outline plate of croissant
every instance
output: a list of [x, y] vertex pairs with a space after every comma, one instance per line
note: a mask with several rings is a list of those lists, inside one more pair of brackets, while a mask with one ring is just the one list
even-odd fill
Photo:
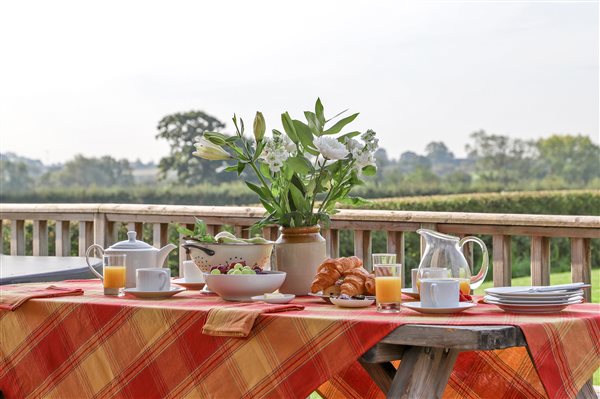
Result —
[[364, 269], [362, 260], [355, 256], [350, 257], [346, 257], [327, 259], [318, 267], [317, 272], [311, 286], [311, 291], [312, 295], [319, 296], [326, 302], [331, 303], [331, 298], [337, 298], [341, 296], [342, 298], [367, 296], [371, 296], [375, 295], [375, 282], [374, 275]]

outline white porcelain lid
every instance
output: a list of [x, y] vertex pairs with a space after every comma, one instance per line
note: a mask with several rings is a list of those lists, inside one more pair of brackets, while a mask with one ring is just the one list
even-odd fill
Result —
[[157, 250], [154, 247], [142, 241], [136, 239], [136, 231], [127, 231], [128, 240], [121, 241], [113, 245], [108, 249], [115, 250], [144, 250], [144, 249], [148, 250], [152, 249], [153, 250]]

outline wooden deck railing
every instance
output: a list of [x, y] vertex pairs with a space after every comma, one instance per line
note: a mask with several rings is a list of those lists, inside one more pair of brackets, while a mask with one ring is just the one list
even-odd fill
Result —
[[[372, 243], [372, 231], [386, 231], [388, 252], [396, 253], [400, 263], [404, 263], [405, 247], [405, 233], [415, 231], [420, 228], [428, 228], [459, 236], [478, 234], [493, 236], [491, 248], [494, 286], [509, 286], [511, 282], [511, 236], [531, 236], [531, 271], [532, 285], [548, 285], [550, 281], [550, 238], [561, 237], [570, 239], [572, 281], [591, 283], [591, 239], [600, 238], [600, 218], [593, 216], [565, 216], [543, 215], [430, 212], [360, 210], [342, 210], [333, 217], [329, 229], [323, 231], [330, 256], [339, 256], [339, 230], [352, 230], [354, 234], [354, 253], [363, 258], [369, 266]], [[208, 224], [211, 232], [216, 233], [225, 225], [233, 226], [236, 235], [247, 235], [248, 231], [244, 229], [259, 220], [265, 211], [261, 208], [154, 205], [82, 204], [0, 204], [0, 228], [3, 223], [10, 223], [10, 254], [22, 256], [25, 252], [25, 221], [33, 223], [32, 255], [48, 255], [48, 221], [55, 221], [55, 256], [68, 256], [71, 251], [70, 230], [71, 222], [79, 222], [78, 254], [83, 256], [87, 247], [94, 242], [105, 247], [116, 241], [119, 224], [125, 224], [141, 236], [144, 224], [153, 224], [153, 244], [158, 247], [166, 245], [169, 224], [175, 223], [193, 226], [195, 216], [202, 219]], [[277, 227], [268, 227], [263, 230], [264, 237], [275, 240], [278, 234]], [[179, 255], [180, 265], [187, 255], [181, 249]], [[472, 248], [465, 248], [466, 256], [472, 256]]]

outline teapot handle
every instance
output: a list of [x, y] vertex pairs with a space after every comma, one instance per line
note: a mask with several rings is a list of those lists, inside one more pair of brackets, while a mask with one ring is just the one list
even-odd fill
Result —
[[481, 248], [483, 253], [483, 258], [481, 267], [477, 275], [471, 277], [470, 286], [472, 290], [478, 288], [483, 282], [487, 274], [488, 270], [489, 262], [489, 258], [487, 248], [485, 244], [482, 240], [477, 237], [473, 236], [468, 236], [463, 238], [459, 242], [459, 246], [462, 250], [463, 245], [468, 242], [474, 242], [478, 244]]
[[104, 250], [100, 245], [96, 244], [93, 244], [87, 249], [86, 254], [86, 262], [88, 266], [92, 272], [94, 274], [103, 281], [103, 276], [97, 272], [94, 268], [90, 263], [89, 257], [91, 252], [95, 249], [98, 249], [101, 254], [104, 255]]

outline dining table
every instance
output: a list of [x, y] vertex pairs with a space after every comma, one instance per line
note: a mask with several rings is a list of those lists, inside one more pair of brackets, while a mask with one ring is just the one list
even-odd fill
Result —
[[[474, 297], [477, 306], [457, 314], [422, 314], [407, 308], [396, 314], [379, 314], [374, 306], [363, 308], [339, 308], [315, 296], [298, 296], [288, 305], [228, 302], [211, 292], [187, 290], [165, 299], [141, 299], [134, 296], [105, 296], [99, 279], [87, 279], [45, 283], [16, 284], [0, 286], [0, 305], [14, 302], [0, 311], [0, 391], [5, 399], [50, 397], [80, 398], [305, 398], [314, 392], [326, 398], [576, 398], [596, 397], [589, 379], [600, 366], [600, 306], [591, 302], [572, 305], [562, 311], [548, 314], [518, 314], [506, 312], [494, 305], [481, 303]], [[52, 289], [66, 293], [45, 296]]]

